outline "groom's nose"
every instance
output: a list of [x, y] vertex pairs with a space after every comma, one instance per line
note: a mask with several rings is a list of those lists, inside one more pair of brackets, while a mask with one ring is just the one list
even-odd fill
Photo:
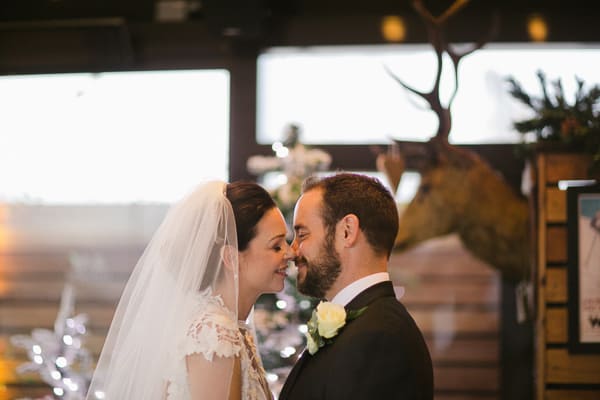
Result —
[[288, 259], [295, 259], [297, 255], [295, 250], [293, 247], [293, 243], [287, 245], [286, 248], [285, 258]]

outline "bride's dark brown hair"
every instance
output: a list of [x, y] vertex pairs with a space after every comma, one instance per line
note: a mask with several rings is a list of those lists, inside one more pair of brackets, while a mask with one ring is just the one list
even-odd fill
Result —
[[226, 196], [232, 206], [236, 225], [238, 250], [242, 251], [246, 249], [249, 243], [256, 234], [256, 226], [265, 213], [271, 209], [276, 207], [276, 204], [271, 196], [263, 187], [256, 183], [243, 181], [237, 181], [228, 184], [226, 188]]

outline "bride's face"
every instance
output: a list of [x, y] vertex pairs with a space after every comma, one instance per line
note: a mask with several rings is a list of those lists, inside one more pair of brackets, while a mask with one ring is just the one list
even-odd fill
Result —
[[287, 262], [295, 257], [286, 239], [287, 227], [279, 208], [272, 208], [260, 219], [256, 227], [256, 235], [249, 243], [247, 248], [240, 253], [239, 275], [240, 279], [240, 291], [258, 295], [265, 293], [271, 293], [283, 290], [285, 278], [287, 273]]

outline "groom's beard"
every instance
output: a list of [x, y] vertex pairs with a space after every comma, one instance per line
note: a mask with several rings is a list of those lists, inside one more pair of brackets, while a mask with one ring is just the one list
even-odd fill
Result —
[[302, 294], [321, 299], [325, 297], [325, 293], [333, 286], [341, 271], [341, 264], [339, 259], [339, 255], [334, 248], [333, 239], [333, 235], [328, 235], [318, 257], [314, 260], [308, 260], [304, 257], [300, 257], [298, 261], [306, 263], [306, 273], [302, 280], [298, 275], [297, 285], [298, 289]]

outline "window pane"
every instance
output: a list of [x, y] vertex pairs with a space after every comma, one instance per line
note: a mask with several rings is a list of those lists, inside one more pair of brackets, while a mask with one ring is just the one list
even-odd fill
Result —
[[[302, 127], [304, 142], [316, 144], [367, 143], [388, 143], [390, 138], [408, 140], [426, 140], [434, 134], [438, 125], [436, 116], [421, 98], [412, 95], [391, 78], [385, 70], [384, 65], [407, 84], [421, 91], [430, 91], [433, 84], [436, 68], [435, 55], [430, 45], [412, 45], [407, 44], [357, 47], [273, 48], [258, 58], [257, 138], [260, 143], [271, 143], [280, 139], [286, 125], [295, 122]], [[535, 72], [541, 68], [551, 81], [561, 76], [567, 94], [573, 96], [576, 75], [589, 84], [599, 83], [597, 68], [600, 63], [600, 51], [598, 47], [585, 48], [567, 44], [555, 45], [490, 45], [464, 58], [460, 63], [458, 92], [452, 107], [453, 125], [449, 140], [454, 143], [507, 143], [520, 141], [521, 135], [512, 128], [512, 122], [528, 116], [528, 110], [516, 102], [508, 93], [507, 76], [514, 76], [529, 93], [541, 93]], [[441, 100], [446, 105], [454, 86], [450, 62], [445, 58], [441, 85]]]
[[11, 76], [0, 77], [0, 108], [4, 111], [0, 123], [0, 200], [51, 203], [172, 201], [180, 197], [196, 183], [205, 178], [228, 179], [229, 111], [229, 72], [224, 70], [199, 70], [195, 71], [131, 72], [118, 73]]

